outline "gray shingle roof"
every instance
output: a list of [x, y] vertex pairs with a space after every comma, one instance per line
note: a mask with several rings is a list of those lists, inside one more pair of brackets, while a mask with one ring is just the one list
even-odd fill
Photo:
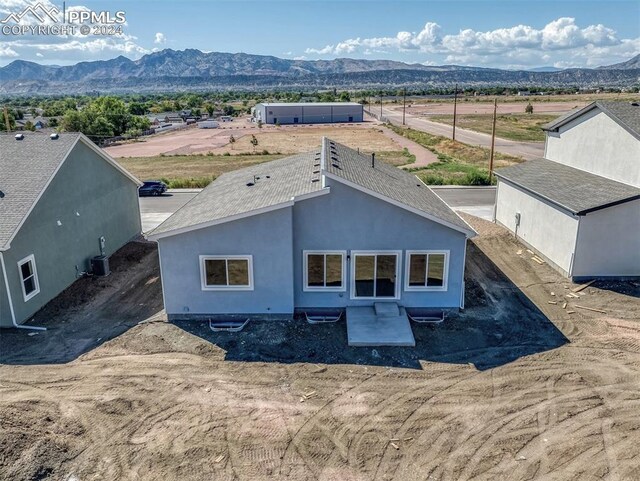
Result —
[[567, 113], [553, 121], [543, 126], [543, 130], [556, 130], [563, 125], [596, 107], [599, 108], [608, 115], [615, 121], [637, 138], [640, 138], [640, 106], [638, 102], [622, 101], [606, 101], [598, 100], [582, 108], [575, 109]]
[[[372, 170], [370, 158], [340, 144], [324, 139], [320, 150], [296, 155], [231, 172], [222, 175], [149, 234], [151, 238], [164, 234], [212, 224], [238, 215], [247, 214], [288, 202], [293, 198], [322, 190], [321, 159], [325, 159], [325, 171], [405, 206], [419, 211], [469, 235], [474, 235], [474, 230], [428, 187], [413, 175], [376, 159], [376, 167]], [[254, 176], [261, 177], [251, 186], [246, 185], [253, 182]]]
[[520, 164], [496, 170], [496, 176], [537, 195], [576, 215], [584, 214], [618, 204], [640, 198], [640, 188], [618, 182], [555, 162], [545, 159], [535, 159]]
[[[320, 179], [320, 152], [316, 151], [292, 156], [223, 174], [159, 226], [150, 233], [151, 237], [160, 234], [216, 221], [289, 202], [294, 197], [320, 190], [322, 186]], [[249, 187], [248, 183], [255, 183]]]
[[415, 175], [393, 166], [378, 159], [375, 160], [375, 168], [371, 168], [371, 156], [363, 154], [329, 139], [324, 139], [325, 158], [325, 167], [327, 172], [397, 202], [427, 214], [469, 233], [474, 234], [473, 229], [427, 186], [422, 183]]
[[49, 135], [38, 133], [24, 133], [24, 140], [16, 140], [13, 134], [0, 134], [0, 190], [4, 195], [0, 200], [0, 250], [4, 250], [52, 177], [80, 135], [76, 133], [67, 133], [59, 134], [59, 138], [55, 140], [50, 139]]

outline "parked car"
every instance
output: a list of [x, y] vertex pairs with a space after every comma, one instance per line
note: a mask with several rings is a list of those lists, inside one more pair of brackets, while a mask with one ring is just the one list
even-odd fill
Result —
[[139, 189], [139, 196], [154, 195], [161, 195], [166, 192], [167, 186], [164, 182], [160, 181], [144, 181], [143, 185]]

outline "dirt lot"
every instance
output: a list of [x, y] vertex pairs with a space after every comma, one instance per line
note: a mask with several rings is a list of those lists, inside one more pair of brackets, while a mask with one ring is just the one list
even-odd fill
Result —
[[[417, 348], [347, 348], [345, 324], [311, 326], [304, 323], [254, 323], [238, 334], [213, 333], [201, 324], [163, 322], [155, 248], [144, 244], [131, 244], [112, 259], [113, 274], [105, 279], [82, 279], [32, 321], [50, 329], [29, 337], [28, 331], [1, 331], [0, 345], [0, 479], [35, 480], [250, 480], [273, 479], [312, 480], [623, 479], [640, 479], [640, 321], [640, 287], [633, 283], [594, 283], [573, 300], [564, 297], [570, 284], [545, 265], [534, 264], [506, 232], [490, 223], [473, 220], [482, 235], [469, 244], [466, 310], [438, 326], [413, 325]], [[575, 304], [607, 311], [602, 313], [578, 309]], [[570, 301], [564, 310], [561, 299]]]
[[[217, 129], [205, 129], [191, 128], [180, 131], [163, 133], [146, 138], [142, 141], [113, 146], [104, 149], [115, 158], [124, 157], [153, 157], [161, 154], [170, 155], [181, 155], [199, 153], [223, 154], [227, 152], [233, 155], [267, 150], [271, 153], [289, 154], [309, 151], [318, 147], [323, 136], [356, 148], [365, 147], [371, 151], [402, 151], [401, 147], [382, 132], [373, 121], [359, 124], [333, 124], [284, 126], [278, 127], [267, 125], [260, 129], [254, 124], [240, 119], [227, 124], [221, 124], [223, 128]], [[255, 147], [250, 143], [251, 135], [255, 135], [259, 144]], [[232, 145], [228, 143], [231, 136], [237, 141]]]
[[[560, 115], [573, 109], [587, 105], [588, 101], [580, 100], [569, 102], [550, 102], [541, 100], [537, 101], [535, 97], [529, 99], [534, 107], [534, 113], [555, 114]], [[453, 115], [453, 102], [440, 102], [442, 103], [412, 104], [409, 108], [408, 112], [414, 115]], [[493, 97], [489, 97], [487, 102], [471, 102], [459, 101], [457, 105], [457, 114], [463, 115], [468, 114], [493, 114]], [[524, 109], [527, 103], [522, 101], [518, 102], [502, 103], [499, 100], [498, 107], [498, 114], [519, 113], [524, 113]], [[402, 111], [402, 105], [397, 105], [392, 108], [397, 111]]]

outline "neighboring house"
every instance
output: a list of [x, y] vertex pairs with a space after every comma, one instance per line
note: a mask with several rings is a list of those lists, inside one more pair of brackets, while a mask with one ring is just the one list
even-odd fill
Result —
[[141, 233], [141, 229], [137, 190], [140, 183], [81, 133], [46, 134], [26, 133], [21, 137], [8, 134], [0, 136], [0, 327], [7, 327], [24, 322], [90, 268], [90, 259], [101, 254], [108, 256]]
[[297, 103], [259, 103], [252, 109], [253, 121], [257, 122], [260, 121], [266, 124], [302, 124], [325, 123], [352, 122], [363, 122], [363, 105], [358, 103], [350, 102], [299, 102]]
[[535, 250], [553, 266], [565, 275], [575, 279], [640, 277], [640, 107], [637, 103], [598, 101], [583, 108], [570, 112], [546, 126], [545, 158], [529, 161], [518, 165], [497, 170], [498, 183], [495, 216], [496, 221], [515, 233], [518, 238]]
[[324, 138], [319, 150], [265, 163], [222, 175], [152, 232], [148, 238], [158, 242], [165, 307], [170, 319], [206, 319], [225, 316], [262, 319], [290, 318], [295, 311], [341, 310], [355, 306], [373, 306], [374, 302], [385, 301], [406, 308], [461, 308], [464, 302], [464, 275], [466, 240], [475, 234], [472, 228], [414, 175]]

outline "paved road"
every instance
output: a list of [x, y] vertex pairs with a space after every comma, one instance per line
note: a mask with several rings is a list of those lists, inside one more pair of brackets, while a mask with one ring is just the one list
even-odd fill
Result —
[[190, 191], [188, 192], [171, 192], [158, 197], [140, 197], [140, 207], [142, 223], [142, 230], [146, 233], [156, 227], [195, 196], [197, 192]]
[[[447, 203], [456, 210], [468, 213], [492, 221], [493, 206], [495, 199], [495, 187], [457, 187], [437, 186], [432, 189]], [[143, 231], [148, 232], [156, 227], [195, 196], [198, 190], [190, 190], [186, 192], [174, 191], [159, 197], [140, 197], [140, 203]]]
[[[544, 142], [520, 142], [508, 140], [500, 138], [496, 138], [495, 146], [496, 151], [511, 155], [522, 157], [527, 160], [534, 158], [542, 157], [544, 153]], [[444, 136], [448, 138], [452, 138], [452, 127], [444, 124], [430, 121], [424, 118], [407, 113], [406, 115], [405, 122], [409, 127], [429, 133]], [[474, 145], [490, 148], [491, 144], [491, 135], [458, 128], [456, 130], [456, 140], [467, 144]], [[383, 116], [392, 123], [396, 125], [402, 125], [402, 112], [383, 108]]]

